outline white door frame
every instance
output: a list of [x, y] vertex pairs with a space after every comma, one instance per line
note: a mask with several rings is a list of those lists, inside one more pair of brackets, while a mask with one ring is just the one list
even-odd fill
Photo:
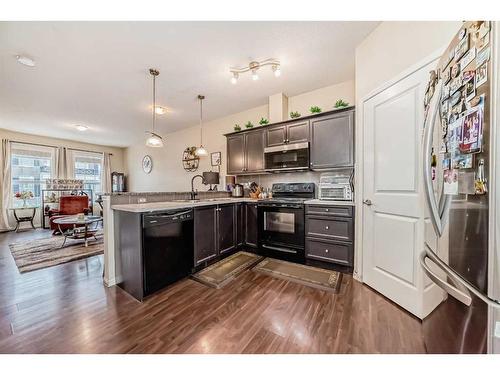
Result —
[[355, 194], [356, 198], [355, 205], [355, 254], [353, 276], [356, 280], [363, 282], [363, 277], [362, 273], [363, 267], [363, 214], [364, 184], [364, 172], [363, 168], [364, 152], [364, 126], [363, 117], [365, 104], [368, 100], [419, 70], [434, 61], [440, 58], [448, 46], [444, 46], [418, 62], [384, 83], [372, 91], [361, 99], [359, 104], [356, 105], [355, 132], [356, 136], [355, 141], [355, 156], [356, 164], [355, 173], [356, 189]]

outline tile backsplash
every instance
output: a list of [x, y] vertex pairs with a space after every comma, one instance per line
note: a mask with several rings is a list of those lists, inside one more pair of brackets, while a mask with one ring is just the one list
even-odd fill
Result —
[[304, 172], [276, 173], [259, 175], [236, 176], [236, 182], [241, 184], [249, 182], [255, 182], [261, 186], [265, 188], [271, 188], [273, 183], [287, 183], [306, 182], [310, 182], [315, 183], [315, 192], [316, 198], [318, 195], [318, 186], [320, 178], [321, 172], [306, 171]]

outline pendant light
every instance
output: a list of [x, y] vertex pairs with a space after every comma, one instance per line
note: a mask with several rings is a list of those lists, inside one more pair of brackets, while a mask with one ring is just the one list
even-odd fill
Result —
[[198, 95], [198, 98], [200, 102], [200, 147], [197, 148], [195, 152], [197, 156], [206, 156], [208, 153], [206, 149], [204, 148], [203, 143], [203, 132], [202, 128], [203, 114], [203, 108], [202, 103], [206, 96], [202, 95]]
[[155, 133], [156, 106], [156, 86], [155, 82], [156, 78], [159, 74], [159, 71], [151, 68], [149, 71], [153, 79], [153, 93], [152, 116], [152, 130], [145, 132], [150, 135], [146, 141], [146, 146], [151, 147], [163, 147], [163, 142], [162, 137]]

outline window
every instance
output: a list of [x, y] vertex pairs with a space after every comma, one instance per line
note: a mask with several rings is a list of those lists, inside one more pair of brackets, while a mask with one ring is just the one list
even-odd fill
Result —
[[54, 163], [55, 149], [51, 147], [39, 146], [16, 143], [12, 143], [11, 160], [12, 193], [13, 205], [15, 207], [22, 206], [23, 201], [19, 199], [15, 199], [14, 195], [19, 192], [31, 191], [33, 194], [33, 198], [27, 200], [27, 204], [32, 205], [41, 205], [41, 192], [45, 187], [46, 179], [52, 178], [52, 170]]
[[94, 200], [96, 197], [96, 193], [101, 191], [102, 186], [101, 185], [102, 158], [102, 154], [98, 153], [81, 151], [73, 151], [74, 169], [74, 178], [84, 180], [84, 189], [92, 189]]

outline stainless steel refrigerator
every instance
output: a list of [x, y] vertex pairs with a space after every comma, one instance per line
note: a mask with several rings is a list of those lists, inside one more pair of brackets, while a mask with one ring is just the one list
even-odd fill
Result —
[[423, 163], [424, 187], [426, 197], [425, 246], [420, 262], [428, 278], [427, 285], [437, 284], [443, 291], [443, 300], [423, 321], [424, 338], [427, 351], [433, 353], [500, 353], [499, 254], [496, 235], [500, 221], [495, 221], [496, 204], [495, 167], [499, 167], [494, 161], [497, 154], [497, 133], [494, 125], [497, 96], [496, 89], [495, 52], [495, 23], [486, 21], [465, 22], [440, 59], [436, 70], [432, 72], [424, 101], [425, 115], [423, 142], [424, 159]]

